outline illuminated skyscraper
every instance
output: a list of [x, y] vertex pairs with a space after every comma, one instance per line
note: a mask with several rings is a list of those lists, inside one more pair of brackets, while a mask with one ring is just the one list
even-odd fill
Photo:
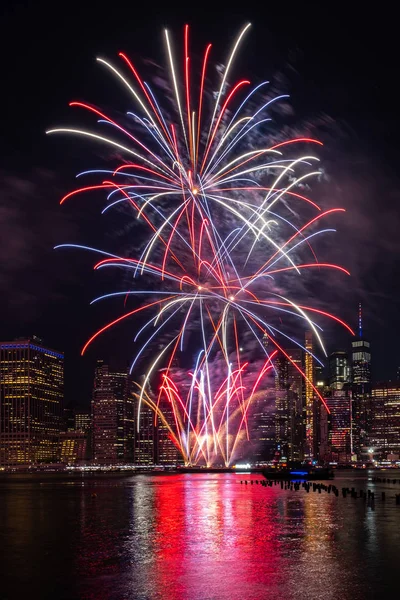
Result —
[[291, 416], [289, 396], [288, 369], [289, 360], [283, 355], [277, 358], [275, 362], [275, 437], [277, 446], [282, 456], [288, 458], [291, 433]]
[[315, 362], [313, 356], [314, 351], [313, 342], [313, 336], [311, 331], [306, 331], [305, 336], [305, 342], [304, 369], [306, 378], [304, 383], [305, 393], [305, 453], [304, 451], [305, 458], [312, 459], [316, 454], [316, 435], [315, 421], [316, 419], [315, 412], [314, 391], [312, 385], [315, 380]]
[[156, 433], [154, 413], [150, 407], [143, 402], [140, 409], [140, 414], [138, 417], [138, 400], [135, 396], [134, 407], [135, 426], [134, 449], [134, 463], [140, 465], [151, 465], [155, 463], [156, 445]]
[[330, 410], [329, 446], [330, 450], [329, 454], [330, 460], [341, 463], [350, 463], [352, 454], [352, 394], [349, 386], [350, 382], [350, 367], [347, 353], [344, 351], [336, 351], [331, 354], [329, 358], [329, 392], [325, 394], [327, 403]]
[[388, 455], [394, 454], [398, 458], [400, 455], [400, 382], [390, 382], [378, 383], [372, 387], [372, 422], [369, 442], [374, 449], [374, 455], [378, 454], [381, 458], [386, 459]]
[[371, 385], [371, 358], [370, 343], [363, 337], [361, 303], [359, 306], [359, 316], [358, 339], [352, 342], [352, 380], [353, 384], [362, 385], [362, 384]]
[[289, 460], [302, 460], [304, 457], [304, 442], [305, 432], [303, 416], [303, 393], [304, 381], [301, 373], [302, 363], [302, 352], [300, 348], [286, 350], [290, 360], [288, 367], [289, 401], [291, 408], [291, 435], [289, 453]]
[[133, 461], [134, 435], [134, 415], [133, 408], [134, 404], [130, 394], [128, 374], [123, 372], [111, 372], [108, 365], [104, 364], [103, 361], [98, 361], [95, 374], [92, 404], [93, 450], [93, 459], [100, 464], [109, 464]]
[[[92, 419], [90, 411], [81, 409], [76, 409], [74, 412], [74, 431], [81, 434], [85, 437], [86, 441], [83, 458], [87, 461], [92, 459], [93, 455], [93, 446], [92, 423]], [[82, 453], [79, 449], [79, 461], [81, 458]]]
[[347, 384], [341, 389], [332, 389], [330, 395], [326, 399], [330, 412], [330, 424], [329, 439], [331, 451], [331, 459], [337, 462], [344, 463], [348, 463], [351, 461], [352, 451], [351, 428], [352, 430], [352, 399], [351, 390]]
[[359, 339], [352, 342], [352, 383], [359, 385], [365, 384], [370, 385], [371, 381], [371, 356], [370, 343], [364, 339]]
[[0, 344], [0, 465], [5, 466], [27, 465], [44, 462], [56, 462], [58, 454], [58, 439], [61, 428], [64, 378], [64, 354], [46, 348], [41, 339], [34, 337]]
[[301, 373], [296, 366], [301, 370], [302, 362], [302, 355], [300, 349], [289, 349], [287, 352], [288, 358], [285, 356], [279, 356], [275, 363], [275, 369], [276, 373], [275, 382], [276, 395], [275, 408], [275, 424], [276, 442], [280, 446], [281, 454], [285, 456], [290, 460], [301, 460], [303, 457], [303, 441], [304, 437], [303, 416], [303, 397], [302, 393], [303, 385], [303, 379]]
[[352, 382], [353, 404], [353, 443], [355, 454], [360, 454], [362, 446], [369, 444], [368, 438], [371, 430], [371, 357], [370, 343], [365, 338], [363, 334], [361, 304], [359, 305], [358, 326], [358, 338], [352, 342], [352, 371], [351, 376]]
[[[156, 430], [156, 453], [155, 462], [160, 465], [167, 465], [176, 464], [177, 462], [181, 462], [181, 455], [177, 448], [171, 439], [169, 430], [162, 420], [158, 419]], [[172, 408], [170, 403], [165, 400], [163, 401], [162, 411], [165, 418], [169, 425], [174, 425], [174, 417]]]
[[272, 387], [267, 389], [258, 391], [255, 395], [249, 409], [248, 420], [249, 442], [244, 441], [239, 445], [234, 458], [239, 461], [244, 460], [255, 463], [261, 463], [273, 459], [276, 449], [276, 419], [275, 415], [276, 397], [275, 389]]

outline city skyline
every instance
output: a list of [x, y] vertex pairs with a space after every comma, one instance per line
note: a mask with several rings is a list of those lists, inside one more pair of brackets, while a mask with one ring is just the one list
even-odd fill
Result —
[[[109, 352], [100, 353], [96, 358], [97, 353], [93, 351], [93, 356], [89, 362], [80, 357], [80, 365], [79, 369], [85, 371], [83, 378], [89, 380], [89, 384], [83, 385], [87, 390], [86, 394], [82, 394], [78, 392], [79, 398], [77, 401], [77, 396], [76, 389], [66, 397], [66, 405], [73, 407], [85, 409], [90, 408], [92, 393], [92, 373], [97, 362], [101, 360], [111, 365], [115, 371], [127, 369], [129, 365], [129, 358], [117, 353], [117, 357], [109, 356]], [[323, 371], [325, 376], [328, 377], [330, 369], [329, 365], [332, 355], [336, 353], [345, 353], [349, 361], [352, 353], [357, 346], [354, 346], [360, 336], [356, 335], [354, 337], [350, 336], [339, 345], [337, 346], [328, 345], [328, 354], [326, 358], [320, 357], [324, 363]], [[387, 381], [395, 381], [399, 378], [400, 370], [400, 366], [396, 366], [397, 362], [392, 363], [395, 365], [392, 370], [387, 372], [387, 377], [377, 376], [374, 377], [374, 361], [371, 361], [371, 378], [374, 382]], [[354, 306], [354, 329], [358, 335], [359, 317], [359, 304]], [[76, 382], [76, 372], [67, 369], [66, 376], [68, 380]], [[13, 341], [17, 339], [29, 339], [36, 335], [26, 335], [21, 337], [23, 338], [10, 336]], [[365, 326], [365, 317], [363, 317], [364, 329], [368, 332], [368, 324]], [[379, 354], [379, 349], [375, 349], [375, 354]], [[61, 343], [54, 346], [61, 347]], [[138, 370], [137, 375], [142, 375]], [[367, 340], [367, 344], [371, 343]], [[67, 354], [67, 362], [69, 357]]]
[[[358, 325], [353, 327], [357, 334], [355, 337], [349, 336], [346, 342], [337, 347], [333, 346], [328, 346], [328, 352], [326, 358], [319, 356], [324, 364], [321, 372], [326, 379], [329, 379], [331, 372], [331, 368], [330, 364], [333, 356], [342, 355], [347, 362], [348, 377], [350, 372], [351, 359], [352, 353], [363, 351], [365, 347], [359, 347], [359, 326], [360, 302], [354, 309], [354, 322]], [[109, 364], [114, 371], [123, 371], [129, 368], [129, 359], [125, 357], [113, 358], [112, 356], [107, 358], [102, 355], [97, 358], [92, 359], [90, 366], [85, 365], [86, 372], [86, 376], [91, 382], [92, 372], [99, 361]], [[82, 396], [77, 400], [76, 389], [73, 395], [73, 400], [66, 398], [66, 407], [82, 409], [90, 409], [90, 405], [92, 400], [92, 384], [90, 383], [86, 397]], [[371, 371], [369, 376], [370, 380], [376, 383], [383, 381], [396, 381], [400, 375], [400, 367], [396, 367], [389, 373], [387, 378], [379, 377], [373, 377], [373, 367], [374, 361], [370, 361], [370, 367]], [[73, 381], [77, 375], [73, 372], [67, 373]], [[136, 372], [136, 377], [141, 377], [142, 373], [139, 368]], [[365, 317], [363, 332], [368, 330], [368, 324], [365, 328]], [[343, 375], [340, 381], [345, 382]], [[374, 349], [376, 354], [380, 350]], [[286, 347], [290, 350], [290, 344]], [[368, 346], [370, 341], [366, 341]], [[367, 339], [366, 335], [363, 339]]]
[[[143, 407], [138, 424], [138, 397], [135, 376], [130, 376], [128, 370], [113, 370], [102, 360], [97, 360], [90, 409], [65, 404], [63, 394], [63, 355], [56, 350], [46, 349], [46, 344], [38, 336], [30, 339], [0, 342], [0, 395], [1, 399], [0, 432], [1, 449], [0, 466], [56, 463], [107, 466], [125, 464], [150, 465], [166, 465], [183, 464], [183, 458], [170, 438], [169, 431], [161, 420], [156, 426], [154, 411], [149, 407]], [[301, 461], [305, 459], [346, 464], [373, 459], [396, 459], [400, 454], [400, 380], [382, 382], [372, 381], [370, 367], [374, 352], [365, 337], [360, 316], [357, 338], [352, 338], [350, 351], [338, 350], [329, 353], [325, 373], [306, 352], [288, 347], [275, 357], [269, 383], [249, 409], [249, 440], [239, 445], [234, 459], [253, 463], [277, 460]], [[35, 398], [35, 385], [53, 389], [57, 399], [52, 410], [56, 420], [55, 429], [37, 418], [33, 400], [23, 408], [18, 399], [26, 396], [23, 386], [27, 386]], [[329, 414], [295, 366], [302, 368], [324, 398]], [[44, 364], [37, 372], [31, 367], [40, 356], [47, 357], [49, 367]], [[306, 330], [304, 348], [313, 352], [313, 336]], [[35, 418], [40, 436], [26, 437], [24, 432], [34, 428]], [[163, 413], [171, 426], [174, 418], [172, 411]], [[162, 379], [158, 373], [153, 383], [156, 391]], [[263, 341], [267, 349], [269, 343], [266, 335]], [[49, 364], [55, 360], [61, 362], [54, 367]]]

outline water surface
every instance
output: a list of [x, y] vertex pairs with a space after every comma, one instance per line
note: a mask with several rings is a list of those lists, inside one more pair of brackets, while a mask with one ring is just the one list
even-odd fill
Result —
[[[239, 480], [259, 480], [260, 476], [229, 474], [136, 475], [129, 477], [78, 481], [33, 479], [22, 483], [11, 480], [0, 483], [0, 537], [1, 575], [0, 598], [7, 600], [18, 598], [62, 599], [213, 600], [309, 599], [340, 600], [399, 597], [400, 507], [395, 505], [394, 494], [400, 492], [400, 484], [374, 484], [363, 474], [339, 474], [334, 482], [339, 488], [346, 486], [374, 490], [376, 499], [374, 509], [361, 499], [336, 497], [332, 495], [289, 491], [257, 485], [241, 485]], [[380, 501], [381, 491], [386, 491], [386, 502]]]

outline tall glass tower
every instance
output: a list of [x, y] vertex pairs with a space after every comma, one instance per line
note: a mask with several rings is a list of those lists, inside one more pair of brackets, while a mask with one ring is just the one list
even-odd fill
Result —
[[367, 444], [371, 429], [371, 353], [370, 342], [365, 339], [362, 323], [362, 307], [359, 303], [358, 322], [358, 337], [352, 343], [352, 381], [353, 403], [353, 446], [356, 453], [360, 454], [362, 446]]
[[371, 357], [370, 342], [366, 340], [363, 334], [362, 321], [362, 308], [360, 303], [359, 305], [358, 330], [358, 338], [352, 342], [352, 380], [353, 384], [364, 384], [371, 385]]
[[112, 464], [126, 462], [133, 462], [134, 454], [134, 404], [129, 387], [130, 382], [127, 372], [112, 372], [109, 366], [99, 359], [96, 366], [92, 402], [93, 450], [94, 460], [99, 464]]
[[34, 336], [30, 339], [23, 339], [11, 342], [0, 343], [0, 465], [7, 467], [15, 467], [46, 462], [56, 462], [58, 457], [58, 438], [60, 433], [64, 390], [64, 355], [46, 347], [40, 339]]
[[307, 330], [305, 333], [305, 348], [306, 352], [304, 354], [304, 370], [306, 378], [304, 387], [305, 395], [305, 458], [312, 459], [316, 456], [316, 451], [315, 406], [313, 385], [315, 381], [315, 361], [313, 356], [314, 348], [312, 331]]

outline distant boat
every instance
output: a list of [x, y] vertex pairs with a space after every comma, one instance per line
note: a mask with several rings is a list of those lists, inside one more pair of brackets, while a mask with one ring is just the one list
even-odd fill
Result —
[[264, 469], [262, 473], [266, 479], [293, 480], [298, 480], [302, 479], [307, 480], [319, 480], [334, 479], [334, 473], [332, 469], [321, 467], [311, 467], [303, 466], [300, 468]]

